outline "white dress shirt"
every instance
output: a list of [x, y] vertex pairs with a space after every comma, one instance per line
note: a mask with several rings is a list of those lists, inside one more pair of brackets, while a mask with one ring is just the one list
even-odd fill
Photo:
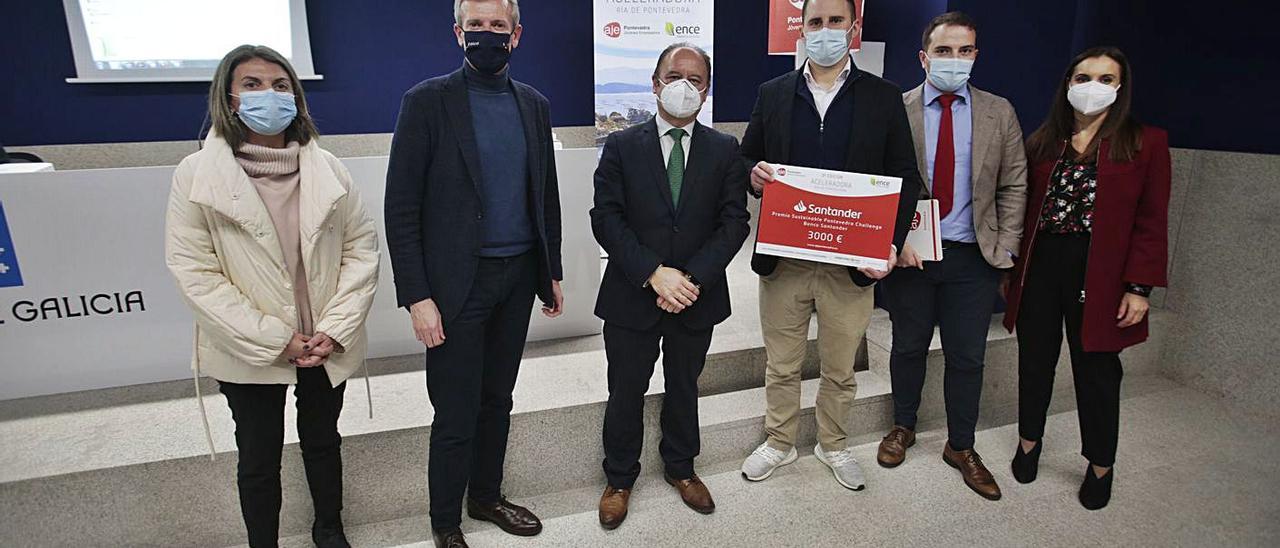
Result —
[[[676, 126], [668, 122], [660, 114], [655, 116], [663, 157], [663, 164], [664, 168], [670, 163], [670, 156], [675, 144], [674, 138], [667, 133]], [[682, 139], [684, 154], [684, 164], [687, 167], [691, 147], [692, 135], [697, 120], [681, 127], [686, 132]]]
[[830, 106], [851, 74], [852, 67], [851, 56], [845, 56], [844, 65], [830, 89], [824, 88], [817, 82], [812, 73], [810, 60], [804, 63], [803, 73], [808, 87], [814, 98], [815, 104], [821, 119], [825, 122], [825, 116]]

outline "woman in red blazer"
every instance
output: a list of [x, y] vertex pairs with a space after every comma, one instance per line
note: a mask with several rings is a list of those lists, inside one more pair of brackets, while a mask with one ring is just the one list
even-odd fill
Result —
[[1097, 47], [1077, 55], [1062, 78], [1049, 118], [1027, 139], [1028, 157], [1032, 165], [1023, 242], [1007, 294], [1006, 328], [1016, 329], [1019, 345], [1019, 426], [1021, 441], [1012, 464], [1015, 479], [1025, 484], [1036, 478], [1044, 428], [1065, 327], [1071, 358], [1084, 456], [1089, 462], [1079, 494], [1080, 503], [1092, 511], [1104, 507], [1110, 498], [1118, 433], [1122, 350], [1148, 339], [1148, 297], [1153, 286], [1166, 286], [1167, 244], [1167, 211], [1170, 189], [1170, 155], [1165, 131], [1140, 124], [1131, 114], [1132, 78], [1127, 58], [1117, 48]]

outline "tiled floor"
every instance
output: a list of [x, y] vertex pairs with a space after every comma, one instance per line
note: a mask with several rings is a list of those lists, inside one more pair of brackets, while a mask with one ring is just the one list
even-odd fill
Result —
[[[1005, 491], [1003, 500], [991, 503], [972, 494], [939, 456], [946, 432], [936, 428], [922, 433], [906, 464], [890, 471], [874, 465], [875, 439], [862, 438], [855, 454], [868, 472], [868, 489], [854, 493], [837, 485], [823, 465], [809, 455], [759, 485], [743, 481], [732, 462], [700, 470], [719, 504], [715, 514], [703, 517], [682, 506], [673, 490], [649, 476], [638, 486], [629, 519], [618, 529], [609, 533], [599, 528], [594, 510], [596, 490], [584, 489], [526, 501], [545, 518], [545, 530], [538, 538], [524, 539], [507, 536], [491, 526], [465, 520], [471, 546], [549, 547], [606, 546], [890, 546], [952, 544], [963, 546], [1275, 546], [1280, 542], [1280, 462], [1274, 456], [1280, 448], [1280, 425], [1260, 417], [1245, 415], [1218, 400], [1159, 378], [1133, 378], [1141, 385], [1123, 402], [1121, 447], [1116, 469], [1115, 493], [1110, 507], [1093, 513], [1081, 508], [1074, 496], [1086, 462], [1078, 455], [1079, 439], [1074, 410], [1050, 417], [1039, 481], [1027, 486], [1015, 483], [1007, 469], [1016, 440], [1016, 426], [1010, 425], [979, 432], [977, 446]], [[353, 528], [349, 533], [355, 546], [430, 546], [423, 517]], [[295, 537], [285, 544], [305, 546], [305, 539]]]

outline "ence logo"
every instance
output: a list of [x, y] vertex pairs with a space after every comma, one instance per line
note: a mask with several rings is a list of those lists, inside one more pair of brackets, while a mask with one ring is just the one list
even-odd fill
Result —
[[872, 186], [888, 188], [890, 185], [889, 181], [883, 180], [874, 177], [870, 177], [870, 185]]
[[700, 26], [692, 25], [676, 25], [668, 21], [665, 25], [665, 33], [670, 36], [679, 37], [694, 37], [702, 35]]
[[606, 36], [612, 38], [619, 38], [622, 34], [622, 27], [620, 23], [615, 21], [608, 24], [604, 26], [603, 31]]
[[2, 203], [0, 203], [0, 288], [7, 287], [19, 287], [23, 285], [23, 281], [14, 248], [12, 236], [9, 230]]

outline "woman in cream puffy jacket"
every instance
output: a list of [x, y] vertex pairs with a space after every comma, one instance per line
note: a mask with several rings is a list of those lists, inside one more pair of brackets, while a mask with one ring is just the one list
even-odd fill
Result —
[[283, 443], [285, 394], [289, 384], [295, 386], [300, 444], [316, 515], [312, 535], [317, 546], [347, 546], [341, 525], [342, 479], [338, 423], [346, 380], [364, 364], [367, 345], [365, 323], [375, 291], [380, 256], [375, 225], [366, 212], [346, 169], [334, 156], [319, 147], [298, 77], [285, 58], [265, 46], [240, 46], [228, 54], [217, 69], [209, 94], [210, 133], [201, 150], [184, 159], [175, 172], [167, 213], [165, 260], [196, 319], [193, 365], [197, 376], [215, 377], [231, 408], [239, 457], [237, 483], [250, 546], [276, 546], [281, 502], [280, 461]]

